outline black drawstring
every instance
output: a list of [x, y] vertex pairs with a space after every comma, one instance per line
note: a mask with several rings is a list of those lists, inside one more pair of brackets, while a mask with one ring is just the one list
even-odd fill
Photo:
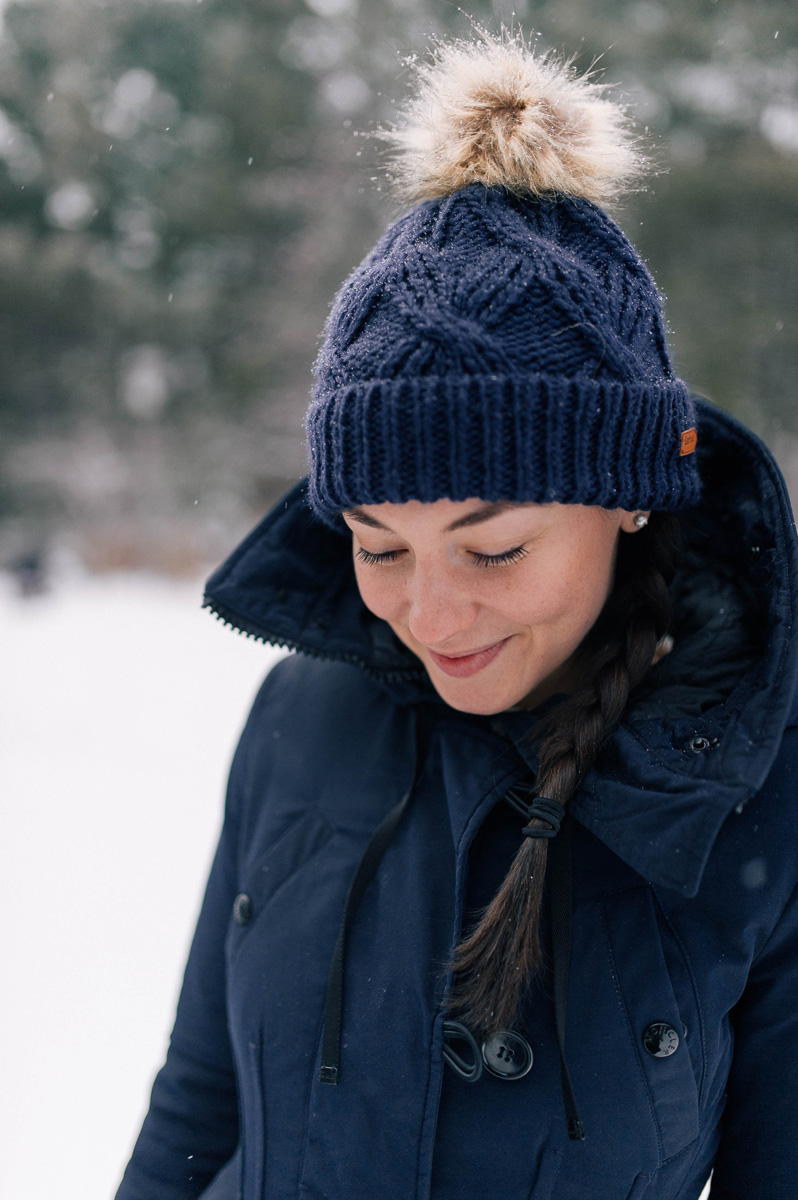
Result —
[[[555, 1018], [559, 1048], [562, 1092], [569, 1136], [573, 1140], [584, 1140], [584, 1128], [578, 1112], [565, 1056], [565, 1043], [571, 936], [571, 821], [566, 820], [559, 836], [564, 810], [561, 805], [545, 797], [536, 797], [532, 785], [520, 782], [503, 797], [529, 820], [544, 820], [550, 828], [528, 826], [523, 829], [524, 836], [553, 838], [551, 874], [551, 905]], [[347, 935], [353, 917], [408, 806], [414, 790], [420, 757], [416, 738], [414, 763], [410, 785], [400, 801], [383, 819], [373, 834], [357, 867], [349, 889], [341, 925], [330, 965], [323, 1018], [320, 1082], [332, 1085], [338, 1084], [340, 1071], [344, 971]], [[481, 1073], [481, 1055], [472, 1034], [457, 1022], [450, 1022], [444, 1026], [445, 1040], [443, 1056], [464, 1077], [476, 1081]], [[472, 1049], [474, 1065], [470, 1067], [451, 1047], [451, 1040], [464, 1040]]]
[[570, 963], [572, 882], [571, 877], [571, 820], [567, 819], [560, 837], [556, 838], [552, 848], [551, 899], [554, 991], [555, 1017], [560, 1055], [561, 1085], [569, 1138], [582, 1141], [585, 1137], [584, 1127], [578, 1112], [565, 1056], [567, 999]]
[[534, 781], [521, 780], [506, 792], [502, 798], [505, 802], [509, 804], [523, 817], [528, 819], [528, 814], [530, 806], [537, 797], [536, 785]]
[[370, 883], [407, 808], [413, 792], [419, 763], [417, 738], [414, 743], [414, 759], [411, 781], [407, 791], [398, 804], [390, 810], [374, 832], [360, 860], [349, 888], [342, 921], [330, 966], [323, 1018], [320, 1082], [336, 1086], [339, 1080], [343, 1007], [343, 993], [346, 941], [350, 923]]

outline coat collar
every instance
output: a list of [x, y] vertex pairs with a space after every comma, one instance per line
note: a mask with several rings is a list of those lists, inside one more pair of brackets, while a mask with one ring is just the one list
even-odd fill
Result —
[[[793, 632], [793, 606], [798, 596], [798, 545], [784, 480], [769, 451], [749, 430], [725, 413], [701, 399], [696, 400], [704, 496], [699, 505], [681, 514], [685, 547], [683, 565], [673, 585], [676, 622], [674, 651], [651, 672], [649, 681], [569, 807], [574, 816], [643, 877], [691, 896], [697, 892], [710, 850], [725, 819], [760, 789], [777, 754], [784, 728], [792, 720], [798, 662], [798, 642]], [[282, 499], [209, 580], [204, 603], [222, 619], [248, 635], [310, 655], [353, 663], [389, 690], [399, 704], [423, 701], [442, 704], [417, 660], [360, 601], [352, 568], [349, 540], [316, 519], [307, 505], [305, 480]], [[532, 770], [536, 769], [528, 713], [508, 712], [493, 718], [494, 728], [513, 741]]]

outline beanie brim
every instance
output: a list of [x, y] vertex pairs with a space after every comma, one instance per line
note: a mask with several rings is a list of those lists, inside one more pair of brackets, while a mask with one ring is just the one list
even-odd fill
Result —
[[376, 380], [318, 394], [307, 415], [307, 429], [310, 457], [309, 502], [319, 517], [338, 528], [341, 511], [358, 505], [391, 502], [480, 499], [541, 503], [577, 503], [608, 508], [677, 510], [697, 503], [701, 489], [695, 454], [685, 453], [682, 435], [696, 425], [695, 409], [688, 387], [677, 378], [642, 384], [571, 376], [515, 375], [429, 376]]

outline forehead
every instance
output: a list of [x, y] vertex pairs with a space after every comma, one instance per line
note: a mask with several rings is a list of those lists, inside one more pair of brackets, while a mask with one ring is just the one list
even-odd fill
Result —
[[366, 505], [344, 510], [343, 515], [348, 521], [389, 532], [399, 532], [402, 528], [415, 527], [433, 528], [443, 532], [450, 532], [484, 523], [503, 513], [523, 509], [541, 509], [549, 507], [501, 500], [488, 502], [475, 498], [462, 501], [443, 499], [433, 502], [408, 501], [402, 504], [386, 503], [375, 505]]

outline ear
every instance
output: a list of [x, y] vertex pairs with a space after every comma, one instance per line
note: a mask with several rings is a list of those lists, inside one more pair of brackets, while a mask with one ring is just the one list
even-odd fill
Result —
[[[621, 530], [627, 533], [637, 533], [644, 527], [651, 515], [651, 510], [631, 510], [633, 511], [622, 510], [620, 525]], [[640, 518], [645, 518], [645, 523], [640, 523]]]

